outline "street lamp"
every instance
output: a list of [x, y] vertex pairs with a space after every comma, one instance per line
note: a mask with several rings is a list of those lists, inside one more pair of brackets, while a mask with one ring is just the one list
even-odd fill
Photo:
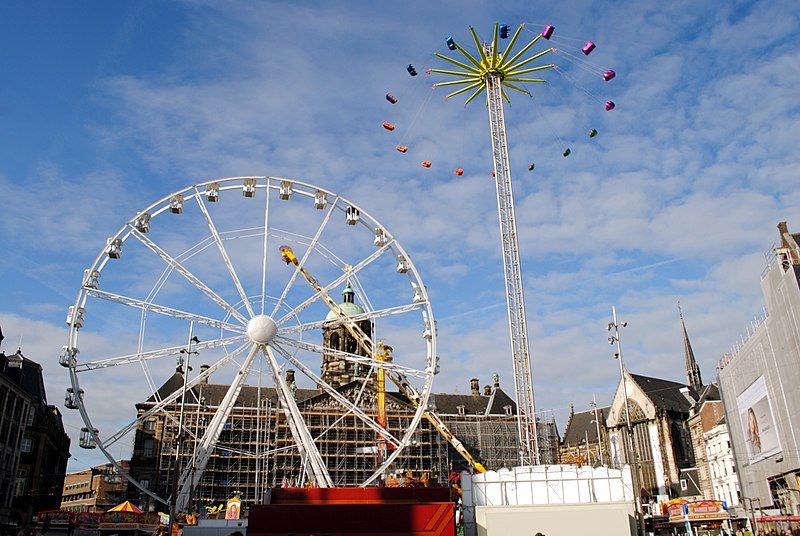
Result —
[[[750, 510], [751, 518], [752, 530], [755, 534], [757, 531], [757, 526], [755, 514], [755, 510], [753, 506], [753, 502], [755, 499], [744, 496], [740, 496], [743, 501], [749, 501], [750, 503]], [[747, 503], [745, 502], [745, 510], [747, 510]], [[759, 504], [760, 506], [760, 499]]]
[[638, 530], [639, 534], [644, 534], [644, 529], [642, 507], [641, 503], [640, 482], [638, 471], [637, 454], [634, 443], [633, 436], [633, 429], [631, 421], [626, 380], [624, 363], [621, 348], [620, 327], [624, 328], [627, 327], [627, 322], [618, 323], [615, 306], [612, 306], [612, 316], [613, 320], [607, 324], [607, 331], [612, 332], [608, 339], [609, 344], [617, 346], [613, 357], [619, 361], [620, 377], [622, 385], [627, 433], [627, 441], [623, 440], [623, 446], [625, 450], [626, 461], [628, 461], [631, 467], [632, 483], [634, 490], [634, 505], [636, 510]]
[[186, 355], [185, 364], [181, 357], [178, 358], [178, 365], [183, 373], [183, 383], [177, 433], [175, 437], [175, 460], [172, 472], [172, 490], [170, 498], [169, 523], [169, 534], [172, 534], [172, 528], [176, 521], [176, 503], [178, 486], [178, 482], [180, 475], [180, 462], [181, 450], [183, 439], [183, 426], [188, 378], [188, 374], [191, 369], [189, 365], [191, 355], [198, 355], [200, 352], [192, 350], [192, 343], [196, 344], [200, 342], [199, 338], [193, 335], [193, 321], [190, 322], [189, 339], [186, 348], [180, 350], [180, 354]]
[[600, 425], [599, 421], [597, 404], [596, 399], [593, 394], [593, 401], [589, 402], [589, 406], [593, 408], [594, 415], [594, 419], [593, 421], [596, 425], [597, 438], [600, 461], [601, 465], [605, 465], [603, 455], [602, 440], [600, 432]]

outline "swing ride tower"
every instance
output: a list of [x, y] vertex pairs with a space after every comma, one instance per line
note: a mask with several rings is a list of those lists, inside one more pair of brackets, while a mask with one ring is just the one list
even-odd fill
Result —
[[495, 23], [492, 44], [482, 44], [474, 28], [469, 27], [478, 55], [471, 54], [449, 36], [446, 41], [449, 49], [459, 51], [469, 63], [463, 62], [435, 52], [437, 57], [459, 67], [464, 70], [430, 69], [430, 72], [462, 77], [458, 79], [437, 83], [433, 86], [464, 86], [447, 95], [446, 99], [472, 90], [464, 105], [470, 103], [485, 91], [488, 111], [501, 238], [510, 335], [517, 406], [517, 423], [520, 442], [520, 461], [522, 465], [534, 465], [540, 463], [529, 344], [519, 247], [512, 188], [511, 174], [503, 106], [503, 99], [510, 102], [505, 87], [530, 96], [530, 92], [519, 84], [544, 83], [543, 79], [525, 77], [528, 73], [554, 68], [554, 63], [528, 67], [533, 62], [554, 51], [552, 47], [524, 59], [520, 59], [543, 35], [539, 34], [512, 56], [509, 57], [524, 27], [520, 25], [512, 36], [506, 49], [501, 54], [498, 48], [499, 23]]

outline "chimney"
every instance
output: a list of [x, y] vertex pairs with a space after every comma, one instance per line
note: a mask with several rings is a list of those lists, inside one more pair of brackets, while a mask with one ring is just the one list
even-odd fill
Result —
[[[200, 368], [200, 373], [202, 374], [206, 372], [210, 367], [210, 366], [206, 364], [202, 364]], [[204, 384], [208, 384], [208, 376], [200, 383]]]
[[470, 384], [471, 394], [474, 396], [478, 396], [480, 393], [479, 379], [475, 378], [470, 379]]
[[788, 233], [788, 227], [786, 221], [780, 221], [777, 226], [779, 233], [781, 241], [781, 247], [789, 247], [785, 239], [784, 235]]
[[493, 376], [493, 387], [495, 388], [499, 388], [500, 386], [500, 378], [498, 373], [494, 373]]
[[491, 396], [492, 392], [492, 387], [489, 385], [485, 385], [484, 388], [484, 396]]

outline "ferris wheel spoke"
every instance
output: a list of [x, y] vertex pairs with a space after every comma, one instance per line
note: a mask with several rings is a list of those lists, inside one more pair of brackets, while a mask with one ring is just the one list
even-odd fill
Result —
[[[148, 351], [144, 351], [122, 356], [93, 361], [79, 363], [75, 367], [76, 372], [82, 372], [111, 367], [123, 365], [135, 362], [142, 362], [180, 354], [186, 350], [186, 345], [181, 345]], [[244, 335], [239, 335], [192, 344], [192, 350], [198, 350], [210, 349], [231, 344], [241, 343], [246, 340]]]
[[160, 257], [191, 283], [216, 303], [236, 318], [243, 324], [247, 324], [247, 319], [236, 309], [211, 289], [178, 261], [159, 246], [143, 234], [131, 226], [132, 231], [131, 235], [137, 238], [146, 247]]
[[323, 220], [310, 243], [298, 265], [297, 265], [290, 279], [269, 316], [274, 316], [280, 308], [298, 276], [304, 266], [306, 261], [316, 246], [322, 233], [327, 225], [338, 201], [338, 196], [331, 204]]
[[179, 489], [177, 497], [179, 510], [184, 510], [191, 491], [202, 474], [216, 446], [224, 426], [231, 414], [251, 369], [254, 360], [259, 349], [259, 345], [250, 342], [248, 354], [238, 373], [232, 381], [203, 435], [197, 444], [193, 465], [185, 467], [179, 479]]
[[[148, 418], [160, 412], [164, 411], [167, 406], [179, 398], [182, 394], [183, 390], [183, 385], [181, 387], [160, 400], [156, 400], [153, 406], [135, 419], [110, 436], [104, 443], [106, 448], [111, 446], [137, 427], [138, 424], [143, 422]], [[232, 352], [224, 356], [194, 378], [187, 381], [186, 388], [191, 389], [207, 379], [211, 374], [232, 360], [244, 351], [252, 343], [246, 342], [237, 348]], [[154, 393], [154, 397], [157, 397], [157, 393]]]
[[195, 187], [196, 194], [195, 198], [206, 221], [210, 231], [216, 243], [231, 278], [241, 298], [244, 305], [251, 317], [255, 315], [247, 295], [235, 270], [217, 229], [210, 215], [198, 189]]
[[302, 457], [309, 465], [318, 485], [322, 487], [332, 487], [333, 483], [325, 463], [307, 426], [285, 379], [280, 373], [280, 369], [271, 346], [264, 346], [263, 352], [267, 360], [271, 374], [277, 390], [279, 399], [296, 445]]
[[157, 304], [97, 289], [86, 289], [87, 295], [101, 299], [118, 303], [135, 308], [181, 319], [188, 320], [209, 325], [213, 327], [243, 334], [244, 330], [241, 325], [231, 324], [223, 321]]
[[[401, 442], [386, 429], [369, 416], [360, 408], [323, 380], [301, 361], [297, 359], [289, 352], [274, 342], [270, 346], [275, 348], [283, 357], [301, 370], [304, 374], [318, 385], [335, 400], [360, 419], [377, 433], [396, 446], [400, 446]], [[289, 343], [289, 340], [281, 338], [281, 342]]]
[[394, 239], [390, 239], [387, 243], [349, 269], [342, 275], [335, 279], [299, 305], [288, 312], [277, 321], [277, 325], [279, 326], [291, 317], [297, 314], [319, 299], [323, 294], [327, 294], [329, 290], [345, 281], [373, 262], [394, 243]]
[[[348, 316], [348, 319], [357, 322], [395, 315], [402, 314], [420, 309], [427, 302], [419, 302], [370, 311], [360, 314]], [[299, 324], [294, 326], [279, 328], [278, 333], [284, 335], [321, 329], [328, 326], [333, 327], [339, 325], [343, 321], [338, 320], [324, 320]]]
[[363, 356], [339, 350], [335, 350], [311, 343], [288, 338], [277, 335], [276, 340], [282, 344], [287, 344], [295, 348], [321, 354], [327, 354], [332, 356], [339, 357], [347, 361], [364, 365], [378, 367], [388, 371], [395, 371], [417, 377], [427, 377], [429, 374], [421, 370], [396, 364], [392, 362], [380, 361], [367, 356]]
[[265, 311], [266, 290], [267, 276], [268, 248], [269, 221], [270, 207], [270, 179], [266, 178], [266, 190], [265, 200], [264, 223], [263, 250], [261, 290], [261, 314], [263, 315]]

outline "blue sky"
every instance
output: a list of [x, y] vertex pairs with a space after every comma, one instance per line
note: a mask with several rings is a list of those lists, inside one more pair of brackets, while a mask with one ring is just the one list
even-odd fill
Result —
[[[512, 391], [498, 229], [486, 112], [480, 101], [463, 109], [461, 97], [445, 103], [438, 89], [424, 106], [433, 79], [424, 68], [441, 64], [430, 53], [445, 52], [445, 34], [465, 43], [469, 24], [486, 37], [495, 20], [539, 31], [544, 22], [556, 25], [557, 46], [568, 50], [584, 38], [598, 43], [589, 60], [598, 67], [616, 69], [617, 79], [605, 84], [559, 58], [555, 60], [586, 87], [618, 104], [612, 113], [552, 71], [549, 87], [536, 87], [535, 102], [516, 94], [506, 110], [538, 407], [555, 410], [562, 428], [570, 402], [583, 409], [594, 393], [606, 404], [616, 384], [617, 371], [604, 332], [612, 304], [629, 324], [624, 333], [626, 362], [633, 372], [683, 380], [682, 344], [675, 300], [681, 298], [690, 336], [705, 379], [713, 379], [717, 362], [761, 310], [759, 279], [778, 221], [787, 220], [791, 231], [800, 225], [796, 131], [800, 116], [798, 18], [792, 2], [671, 2], [639, 1], [556, 4], [421, 2], [102, 3], [7, 2], [0, 5], [0, 70], [7, 75], [0, 89], [0, 249], [0, 320], [8, 353], [22, 335], [24, 353], [44, 366], [51, 400], [60, 404], [68, 378], [56, 361], [67, 334], [62, 319], [79, 286], [81, 275], [105, 242], [131, 215], [169, 192], [211, 177], [266, 175], [300, 178], [344, 195], [378, 218], [408, 250], [427, 284], [438, 321], [442, 371], [433, 390], [467, 392], [472, 375], [487, 383], [495, 370]], [[95, 331], [97, 346], [110, 345], [119, 334]], [[70, 434], [77, 439], [78, 417], [64, 409]], [[75, 447], [73, 466], [94, 459]], [[399, 138], [412, 148], [406, 156], [392, 150]], [[394, 108], [383, 99], [388, 90], [401, 98]], [[385, 119], [398, 124], [392, 135], [379, 126]], [[404, 70], [409, 62], [422, 74], [412, 79]], [[561, 157], [562, 144], [573, 149], [570, 158]], [[598, 128], [599, 136], [589, 141], [589, 128]]]

